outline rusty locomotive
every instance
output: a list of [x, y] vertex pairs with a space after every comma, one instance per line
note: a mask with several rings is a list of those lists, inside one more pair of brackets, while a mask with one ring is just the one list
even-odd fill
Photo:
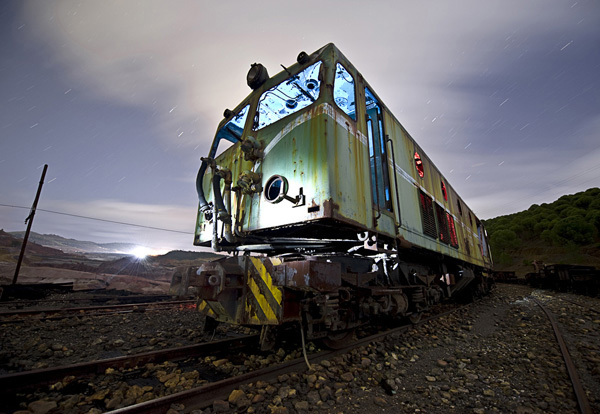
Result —
[[199, 203], [194, 244], [231, 254], [180, 276], [199, 295], [199, 309], [212, 321], [260, 327], [265, 348], [279, 327], [298, 325], [309, 339], [322, 338], [330, 347], [345, 341], [356, 327], [375, 317], [408, 317], [415, 322], [430, 305], [462, 293], [475, 294], [486, 291], [491, 257], [484, 226], [381, 100], [359, 72], [332, 43], [311, 54], [299, 53], [296, 63], [270, 78], [264, 66], [253, 63], [246, 79], [252, 91], [234, 110], [226, 110], [207, 157], [203, 158], [196, 181]]

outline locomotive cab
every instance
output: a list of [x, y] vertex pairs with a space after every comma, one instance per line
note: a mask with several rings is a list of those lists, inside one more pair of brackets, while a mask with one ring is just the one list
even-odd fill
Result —
[[[358, 75], [334, 46], [330, 44], [311, 55], [301, 54], [296, 64], [260, 84], [234, 111], [226, 111], [226, 117], [220, 124], [208, 157], [203, 159], [197, 182], [200, 204], [196, 231], [195, 244], [226, 251], [257, 250], [280, 253], [301, 248], [314, 251], [346, 249], [360, 243], [356, 233], [370, 231], [388, 235], [391, 243], [395, 236], [390, 184], [382, 125], [382, 112], [373, 93], [367, 92], [369, 103], [358, 110], [357, 100], [364, 100], [365, 96], [357, 92], [356, 79]], [[234, 144], [219, 155], [216, 151], [225, 140]], [[249, 82], [256, 70], [254, 64], [248, 76]], [[368, 135], [374, 131], [376, 136], [368, 143]], [[365, 174], [372, 167], [373, 174]]]

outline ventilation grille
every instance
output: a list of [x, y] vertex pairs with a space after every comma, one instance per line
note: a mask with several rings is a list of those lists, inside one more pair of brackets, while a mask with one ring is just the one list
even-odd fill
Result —
[[437, 204], [435, 205], [439, 228], [439, 238], [441, 242], [448, 244], [450, 243], [450, 238], [447, 219], [444, 208]]
[[424, 234], [437, 239], [437, 232], [434, 214], [433, 203], [432, 198], [425, 194], [424, 192], [420, 191], [420, 207], [421, 211], [422, 219], [423, 230]]

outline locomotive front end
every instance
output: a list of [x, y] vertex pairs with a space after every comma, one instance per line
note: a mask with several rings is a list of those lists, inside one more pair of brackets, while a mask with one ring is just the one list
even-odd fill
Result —
[[[307, 196], [315, 204], [328, 195], [325, 140], [310, 149], [316, 142], [309, 140], [309, 136], [322, 136], [326, 133], [320, 125], [319, 115], [314, 109], [321, 98], [322, 61], [303, 66], [299, 63], [270, 79], [261, 64], [253, 64], [248, 75], [248, 84], [255, 90], [233, 111], [225, 110], [225, 118], [218, 129], [208, 157], [204, 158], [197, 178], [197, 188], [199, 196], [199, 209], [195, 239], [197, 245], [211, 246], [216, 251], [244, 251], [260, 249], [257, 245], [264, 243], [266, 234], [274, 234], [283, 226], [301, 227], [306, 222], [317, 217], [311, 209], [307, 209]], [[220, 148], [225, 141], [232, 145], [220, 153]], [[300, 116], [290, 120], [288, 116], [296, 113]], [[279, 121], [285, 117], [292, 122], [284, 123]], [[270, 246], [263, 246], [263, 250], [270, 250]]]
[[[365, 135], [359, 131], [356, 112], [355, 78], [339, 63], [341, 56], [334, 45], [330, 44], [311, 55], [300, 53], [295, 64], [269, 79], [262, 65], [253, 64], [248, 75], [248, 84], [254, 90], [234, 111], [226, 110], [207, 157], [203, 158], [196, 185], [199, 197], [199, 207], [194, 244], [228, 252], [263, 252], [270, 254], [294, 252], [343, 251], [357, 244], [357, 231], [377, 228], [372, 219], [371, 194], [369, 175], [364, 172], [369, 166], [369, 151]], [[380, 220], [379, 227], [384, 223], [392, 238], [394, 231], [393, 219]], [[224, 142], [231, 146], [222, 151]]]

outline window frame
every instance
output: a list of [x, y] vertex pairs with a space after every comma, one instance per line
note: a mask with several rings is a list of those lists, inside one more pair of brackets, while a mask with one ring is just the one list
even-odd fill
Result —
[[[358, 94], [357, 90], [358, 84], [356, 77], [347, 68], [348, 65], [343, 62], [339, 60], [336, 60], [332, 69], [333, 71], [333, 77], [331, 98], [336, 108], [340, 110], [343, 114], [353, 122], [356, 123], [359, 117], [358, 112], [359, 105], [358, 102]], [[335, 83], [337, 71], [337, 64], [341, 65], [352, 78], [353, 79], [354, 87], [355, 117], [354, 119], [348, 114], [339, 106], [335, 100]]]
[[[324, 80], [324, 75], [326, 64], [323, 59], [320, 59], [307, 65], [290, 76], [288, 76], [268, 89], [263, 91], [256, 99], [256, 105], [253, 112], [251, 131], [254, 132], [258, 132], [263, 130], [294, 115], [296, 115], [316, 104], [323, 96], [323, 90], [326, 83]], [[320, 65], [318, 72], [317, 79], [319, 82], [319, 93], [313, 102], [284, 116], [270, 123], [263, 126], [256, 125], [258, 120], [260, 119], [259, 112], [261, 105], [261, 103], [269, 92], [276, 90], [280, 85], [303, 72], [310, 67], [319, 64]]]
[[435, 212], [436, 218], [438, 222], [438, 239], [443, 243], [449, 245], [451, 239], [448, 220], [446, 213], [447, 213], [443, 206], [436, 202], [435, 205]]
[[441, 182], [441, 188], [443, 197], [446, 202], [448, 201], [448, 195], [447, 188], [443, 179], [439, 181]]
[[[363, 97], [364, 101], [360, 104], [364, 111], [366, 134], [368, 143], [369, 167], [372, 159], [374, 171], [370, 166], [372, 191], [374, 192], [373, 199], [373, 204], [379, 212], [387, 212], [392, 215], [394, 209], [393, 205], [391, 183], [391, 177], [394, 173], [394, 168], [390, 174], [390, 164], [385, 132], [386, 126], [384, 121], [385, 115], [384, 106], [380, 99], [375, 93], [370, 85], [365, 82], [362, 86]], [[373, 98], [374, 106], [372, 109], [377, 108], [377, 119], [375, 120], [369, 117], [369, 113], [370, 109], [367, 108], [367, 92]], [[381, 179], [377, 173], [377, 147], [380, 151], [379, 158], [379, 162], [382, 174]], [[383, 186], [382, 188], [383, 200], [379, 199], [379, 180]], [[378, 138], [374, 136], [375, 129], [372, 125], [376, 123], [379, 134]], [[375, 180], [377, 188], [372, 184]]]
[[[412, 156], [416, 171], [419, 178], [423, 179], [425, 174], [424, 170], [424, 166], [423, 159], [419, 153], [420, 152], [416, 149], [415, 148], [414, 152], [413, 156]], [[421, 161], [420, 165], [419, 166], [418, 161]]]
[[[223, 120], [221, 125], [215, 133], [209, 154], [210, 159], [220, 156], [224, 152], [242, 140], [249, 122], [250, 115], [254, 106], [251, 101], [245, 100], [236, 107], [237, 110], [232, 111], [233, 115], [227, 120]], [[241, 129], [240, 138], [236, 137], [229, 129], [230, 134], [235, 140], [231, 139], [226, 133], [221, 134], [229, 124], [233, 123], [234, 119], [247, 107], [247, 112]], [[231, 144], [220, 149], [220, 144], [224, 140]]]
[[448, 223], [448, 227], [450, 238], [450, 245], [453, 247], [458, 249], [459, 247], [458, 239], [458, 235], [456, 231], [456, 227], [454, 217], [447, 211], [446, 210], [446, 215]]

